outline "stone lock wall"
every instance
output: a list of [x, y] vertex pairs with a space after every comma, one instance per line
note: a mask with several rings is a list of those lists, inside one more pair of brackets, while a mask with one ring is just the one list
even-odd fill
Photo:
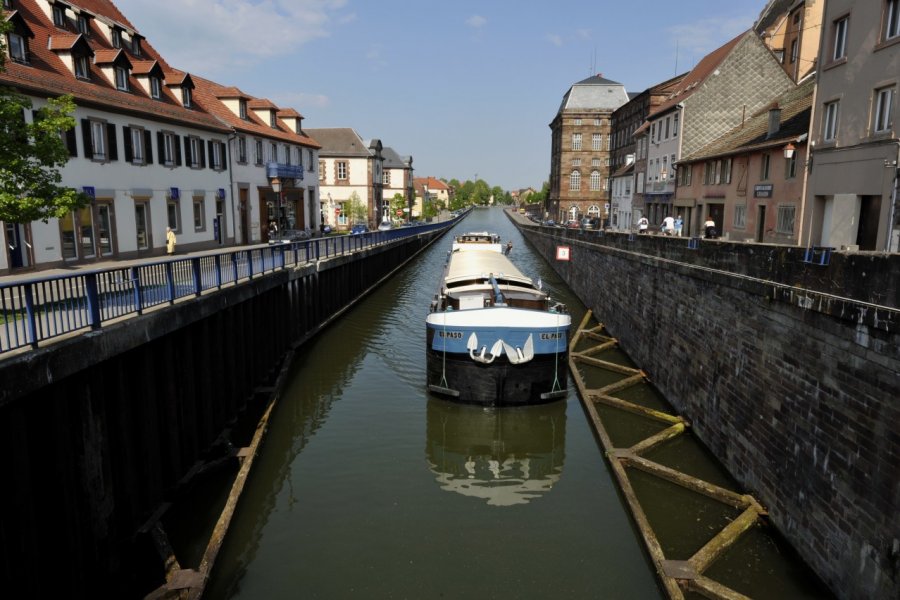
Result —
[[[900, 309], [900, 256], [865, 253], [832, 255], [827, 265], [817, 263], [819, 255], [807, 257], [803, 248], [698, 241], [698, 249], [689, 249], [687, 239], [578, 232], [528, 226], [520, 228], [631, 356], [678, 411], [691, 421], [695, 432], [741, 484], [768, 508], [771, 520], [839, 598], [900, 598]], [[570, 262], [555, 261], [556, 246], [567, 245], [571, 250]]]

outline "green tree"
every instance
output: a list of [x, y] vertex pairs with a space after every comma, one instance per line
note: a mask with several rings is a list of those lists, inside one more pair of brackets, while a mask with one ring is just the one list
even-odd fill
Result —
[[[60, 218], [89, 202], [90, 198], [74, 189], [60, 185], [61, 177], [58, 169], [67, 163], [69, 155], [61, 133], [74, 128], [76, 123], [72, 115], [75, 105], [71, 95], [48, 99], [47, 105], [38, 110], [32, 123], [27, 123], [24, 116], [32, 107], [30, 99], [8, 88], [0, 86], [0, 220], [9, 223], [25, 223], [37, 220], [46, 222], [51, 218]], [[6, 49], [0, 41], [0, 72], [5, 71]], [[0, 40], [5, 39], [4, 30], [8, 28], [9, 23], [1, 23], [5, 26], [0, 31]]]
[[[401, 193], [395, 193], [390, 202], [391, 216], [392, 219], [403, 219], [407, 213], [402, 212], [404, 209], [408, 208], [406, 199]], [[401, 211], [399, 216], [397, 211]]]
[[353, 191], [348, 199], [347, 212], [350, 218], [351, 224], [367, 224], [368, 220], [368, 214], [366, 205], [362, 201], [356, 191]]

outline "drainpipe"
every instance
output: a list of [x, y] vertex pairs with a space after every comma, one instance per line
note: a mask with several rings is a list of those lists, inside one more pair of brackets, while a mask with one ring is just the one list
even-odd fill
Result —
[[[236, 245], [236, 236], [237, 226], [234, 187], [234, 176], [232, 154], [232, 144], [237, 138], [237, 133], [233, 128], [227, 137], [228, 143], [226, 144], [227, 150], [227, 156], [229, 175], [229, 199], [232, 215], [231, 225], [234, 233], [232, 245]], [[226, 235], [222, 230], [222, 225], [220, 222], [220, 235]]]
[[[885, 168], [893, 168], [893, 177], [889, 216], [887, 227], [885, 243], [885, 252], [888, 253], [892, 251], [892, 243], [894, 232], [894, 226], [897, 198], [897, 190], [900, 183], [900, 141], [894, 139], [893, 143], [897, 146], [897, 154], [892, 162], [885, 160]], [[894, 248], [895, 251], [900, 250], [900, 243], [898, 243], [898, 248]]]

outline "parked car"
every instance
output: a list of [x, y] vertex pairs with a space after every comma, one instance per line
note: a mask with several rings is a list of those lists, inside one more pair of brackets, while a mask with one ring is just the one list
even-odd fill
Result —
[[352, 226], [350, 233], [354, 235], [366, 233], [368, 229], [367, 225], [359, 223]]
[[566, 224], [566, 228], [571, 229], [579, 229], [580, 227], [580, 222], [577, 220], [571, 219], [573, 220], [568, 220]]

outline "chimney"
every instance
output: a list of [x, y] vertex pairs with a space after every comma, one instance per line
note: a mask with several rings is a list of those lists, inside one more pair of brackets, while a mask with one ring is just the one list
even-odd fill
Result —
[[775, 104], [769, 109], [768, 122], [768, 129], [767, 138], [770, 138], [777, 134], [780, 128], [781, 110], [777, 104]]

